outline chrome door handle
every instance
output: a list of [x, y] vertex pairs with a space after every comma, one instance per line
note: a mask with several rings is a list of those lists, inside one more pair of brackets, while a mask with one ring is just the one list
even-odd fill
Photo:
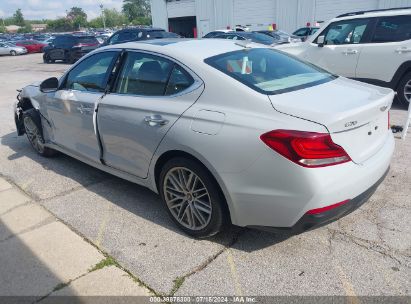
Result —
[[410, 48], [402, 47], [404, 48], [399, 48], [394, 51], [399, 54], [406, 53], [407, 53], [411, 52], [411, 49]]
[[345, 55], [353, 55], [358, 53], [358, 50], [356, 50], [348, 49], [348, 50], [341, 52]]
[[144, 121], [150, 125], [150, 126], [165, 125], [170, 121], [163, 119], [161, 115], [152, 115], [150, 116], [146, 116], [144, 120], [146, 120]]

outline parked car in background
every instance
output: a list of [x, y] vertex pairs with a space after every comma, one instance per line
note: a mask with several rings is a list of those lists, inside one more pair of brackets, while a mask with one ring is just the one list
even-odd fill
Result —
[[52, 43], [46, 47], [44, 49], [43, 61], [46, 63], [52, 63], [58, 60], [68, 63], [74, 63], [83, 56], [93, 50], [99, 47], [99, 43], [97, 39], [93, 36], [89, 36], [83, 35], [79, 36], [73, 35], [60, 35], [56, 36]]
[[15, 42], [16, 46], [24, 47], [27, 49], [28, 53], [40, 53], [42, 52], [44, 47], [48, 45], [35, 40], [23, 40], [21, 41], [17, 41]]
[[322, 30], [317, 32], [304, 43], [296, 45], [283, 45], [278, 47], [285, 51], [311, 62], [333, 73], [396, 90], [400, 101], [403, 105], [408, 106], [411, 100], [411, 9], [397, 9], [365, 11], [345, 14], [337, 17], [326, 23]]
[[239, 40], [250, 40], [253, 42], [262, 44], [267, 45], [272, 45], [276, 43], [276, 40], [271, 36], [264, 34], [256, 32], [228, 32], [230, 33], [226, 33], [218, 35], [212, 38], [222, 39]]
[[159, 28], [145, 27], [140, 27], [136, 28], [128, 28], [120, 30], [116, 32], [108, 39], [101, 46], [112, 45], [127, 42], [134, 41], [149, 40], [153, 39], [172, 38], [180, 38], [181, 36], [177, 34], [173, 33], [167, 32], [163, 29]]
[[51, 77], [40, 84], [26, 86], [19, 95], [14, 111], [18, 135], [26, 134], [33, 147], [40, 155], [51, 156], [58, 150], [97, 168], [147, 187], [160, 194], [165, 208], [175, 223], [185, 232], [196, 237], [207, 237], [224, 229], [228, 224], [300, 232], [326, 224], [348, 214], [366, 202], [383, 180], [389, 168], [394, 149], [394, 138], [389, 126], [389, 112], [394, 94], [392, 90], [361, 83], [337, 76], [264, 45], [245, 46], [233, 41], [212, 39], [190, 40], [163, 39], [117, 45], [100, 48], [76, 64], [59, 79]]
[[39, 41], [44, 44], [49, 45], [54, 41], [55, 37], [51, 36], [53, 37], [50, 37], [44, 40]]
[[308, 40], [307, 39], [308, 37], [314, 34], [318, 31], [320, 27], [301, 27], [303, 28], [299, 28], [299, 29], [292, 33], [292, 35], [300, 37], [302, 41]]
[[249, 30], [249, 28], [238, 25], [239, 26], [236, 26], [234, 30], [232, 29], [221, 29], [210, 32], [203, 36], [203, 38], [213, 38], [218, 35], [225, 34], [223, 33], [241, 32], [248, 32]]
[[217, 30], [210, 32], [203, 36], [203, 38], [216, 38], [214, 37], [227, 33], [231, 33], [235, 31], [231, 30], [227, 29], [228, 30]]
[[300, 37], [293, 35], [291, 35], [285, 32], [278, 30], [272, 30], [274, 31], [266, 30], [261, 30], [256, 32], [261, 33], [267, 35], [268, 35], [274, 38], [276, 44], [289, 43], [301, 42], [302, 41]]
[[18, 55], [27, 54], [27, 49], [24, 47], [17, 46], [10, 43], [4, 42], [0, 42], [0, 55], [9, 55], [14, 56]]

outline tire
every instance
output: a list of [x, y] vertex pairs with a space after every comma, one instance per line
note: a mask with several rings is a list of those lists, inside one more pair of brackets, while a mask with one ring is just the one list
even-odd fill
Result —
[[17, 52], [13, 50], [11, 52], [10, 50], [10, 55], [13, 56], [17, 56]]
[[35, 151], [42, 156], [47, 157], [51, 157], [57, 154], [57, 151], [44, 146], [44, 141], [42, 128], [40, 114], [33, 108], [28, 110], [23, 113], [23, 117], [25, 132], [30, 143]]
[[411, 72], [407, 72], [401, 79], [398, 85], [397, 90], [398, 99], [399, 99], [401, 105], [408, 107], [411, 99]]
[[203, 238], [212, 236], [223, 230], [228, 222], [228, 218], [225, 206], [226, 206], [224, 198], [218, 186], [212, 176], [204, 166], [197, 162], [191, 159], [178, 157], [170, 160], [164, 165], [161, 171], [159, 181], [159, 189], [160, 195], [170, 216], [179, 228], [189, 235], [198, 238]]
[[44, 54], [43, 57], [43, 62], [48, 64], [49, 62], [50, 64], [50, 59], [48, 55]]

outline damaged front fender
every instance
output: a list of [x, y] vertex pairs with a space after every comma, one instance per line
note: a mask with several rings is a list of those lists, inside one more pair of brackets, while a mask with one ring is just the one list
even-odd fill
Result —
[[40, 100], [45, 97], [43, 97], [43, 93], [41, 93], [37, 84], [33, 84], [26, 87], [21, 90], [18, 90], [17, 100], [14, 105], [14, 117], [16, 126], [17, 134], [20, 136], [26, 133], [25, 132], [23, 117], [23, 113], [28, 110], [33, 108], [40, 112], [40, 104], [38, 100]]

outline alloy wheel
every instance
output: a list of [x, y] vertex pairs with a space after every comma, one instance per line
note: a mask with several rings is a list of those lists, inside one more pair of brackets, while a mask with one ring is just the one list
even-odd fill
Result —
[[192, 230], [200, 230], [206, 227], [210, 222], [212, 214], [212, 207], [210, 195], [203, 181], [192, 171], [183, 167], [176, 167], [168, 171], [164, 179], [163, 188], [166, 204], [174, 218], [183, 226]]
[[33, 121], [33, 120], [28, 117], [24, 118], [24, 123], [26, 134], [30, 142], [33, 147], [37, 152], [42, 153], [44, 152], [44, 145], [43, 138], [40, 131], [36, 125]]

